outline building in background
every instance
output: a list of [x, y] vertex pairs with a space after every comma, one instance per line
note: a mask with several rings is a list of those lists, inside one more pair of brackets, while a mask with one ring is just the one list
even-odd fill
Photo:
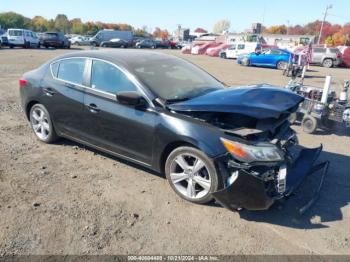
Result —
[[186, 28], [182, 28], [181, 25], [178, 25], [178, 28], [174, 31], [173, 36], [174, 41], [189, 41], [190, 39], [190, 29]]
[[193, 35], [198, 38], [202, 36], [203, 35], [208, 34], [208, 33], [205, 29], [201, 28], [198, 28], [194, 31]]

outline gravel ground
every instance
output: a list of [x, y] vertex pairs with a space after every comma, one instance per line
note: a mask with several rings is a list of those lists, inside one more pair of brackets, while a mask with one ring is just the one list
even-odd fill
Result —
[[[73, 50], [50, 50], [0, 49], [0, 255], [9, 254], [350, 254], [350, 144], [349, 131], [340, 130], [333, 132], [320, 131], [313, 135], [302, 134], [297, 126], [301, 144], [308, 146], [324, 145], [324, 151], [321, 156], [322, 160], [329, 159], [331, 163], [329, 175], [326, 179], [321, 196], [316, 205], [303, 216], [299, 216], [296, 211], [317, 181], [312, 179], [304, 185], [301, 194], [267, 211], [257, 212], [232, 212], [216, 205], [195, 205], [181, 200], [172, 190], [163, 176], [64, 139], [53, 145], [46, 145], [36, 140], [19, 105], [18, 80], [24, 72], [35, 68], [51, 58]], [[277, 70], [238, 66], [234, 61], [202, 56], [181, 55], [178, 51], [163, 51], [185, 57], [228, 84], [236, 86], [262, 82], [280, 85], [285, 85], [288, 80]], [[327, 69], [312, 66], [305, 83], [322, 86], [326, 73], [335, 77], [335, 89], [339, 89], [339, 81], [350, 77], [350, 69]]]

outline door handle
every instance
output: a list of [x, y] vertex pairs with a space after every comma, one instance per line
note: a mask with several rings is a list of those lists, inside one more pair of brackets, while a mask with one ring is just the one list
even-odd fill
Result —
[[88, 108], [91, 113], [95, 113], [95, 114], [101, 111], [100, 110], [97, 106], [98, 105], [92, 104], [87, 105]]
[[43, 90], [46, 95], [51, 97], [52, 96], [56, 93], [54, 90], [54, 89], [47, 87], [49, 88], [43, 88]]
[[65, 86], [70, 88], [74, 88], [76, 86], [73, 84], [65, 82], [64, 85]]

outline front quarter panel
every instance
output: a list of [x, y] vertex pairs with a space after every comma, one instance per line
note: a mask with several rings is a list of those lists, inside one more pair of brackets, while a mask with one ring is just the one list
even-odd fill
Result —
[[217, 128], [197, 119], [192, 118], [188, 116], [166, 111], [160, 113], [161, 120], [155, 130], [154, 157], [154, 161], [153, 165], [155, 169], [161, 171], [161, 161], [163, 153], [164, 153], [169, 145], [174, 144], [189, 144], [199, 149], [212, 158], [226, 153], [226, 150], [220, 141], [220, 137], [224, 134]]

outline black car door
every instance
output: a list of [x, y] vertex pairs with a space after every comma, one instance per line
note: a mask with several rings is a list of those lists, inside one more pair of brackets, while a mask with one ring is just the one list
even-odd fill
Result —
[[157, 115], [156, 111], [150, 110], [146, 107], [142, 108], [137, 108], [118, 103], [116, 99], [116, 93], [122, 91], [134, 91], [141, 92], [139, 88], [130, 80], [122, 70], [111, 63], [99, 60], [91, 60], [91, 73], [90, 88], [87, 88], [84, 95], [84, 134], [87, 141], [95, 145], [145, 164], [150, 165], [152, 158], [152, 149], [154, 136], [154, 132]]
[[70, 58], [66, 59], [60, 60], [51, 64], [50, 69], [41, 83], [43, 94], [41, 101], [48, 109], [54, 122], [55, 127], [59, 132], [67, 135], [74, 136], [81, 132], [81, 122], [83, 111], [84, 87], [83, 89], [86, 58]]

